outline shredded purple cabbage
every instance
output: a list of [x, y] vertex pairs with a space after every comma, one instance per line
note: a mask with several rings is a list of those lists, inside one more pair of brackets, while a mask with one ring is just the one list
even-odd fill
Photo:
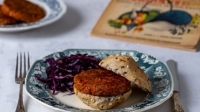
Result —
[[47, 76], [47, 78], [44, 78], [40, 75], [35, 75], [36, 79], [46, 84], [46, 87], [51, 90], [53, 90], [53, 93], [54, 95], [59, 92], [66, 92], [66, 90], [69, 94], [69, 95], [74, 93], [73, 88], [73, 80], [74, 76], [82, 71], [84, 71], [88, 69], [96, 68], [100, 68], [100, 66], [98, 65], [100, 61], [100, 59], [98, 59], [94, 56], [86, 54], [72, 54], [74, 55], [66, 56], [62, 57], [57, 60], [54, 60], [54, 58], [49, 58], [44, 62], [47, 63], [50, 65], [46, 70]]

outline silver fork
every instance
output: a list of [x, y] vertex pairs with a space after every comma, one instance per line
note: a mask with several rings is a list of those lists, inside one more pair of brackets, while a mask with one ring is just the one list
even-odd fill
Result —
[[[26, 60], [26, 56], [25, 52], [23, 56], [22, 55], [21, 51], [19, 54], [19, 57], [17, 52], [16, 66], [15, 77], [15, 82], [18, 84], [20, 84], [19, 97], [17, 107], [15, 112], [25, 112], [25, 109], [23, 103], [23, 85], [25, 80], [26, 74], [26, 70], [30, 68], [30, 59], [29, 54], [28, 52], [28, 57]], [[23, 59], [21, 58], [23, 57]]]

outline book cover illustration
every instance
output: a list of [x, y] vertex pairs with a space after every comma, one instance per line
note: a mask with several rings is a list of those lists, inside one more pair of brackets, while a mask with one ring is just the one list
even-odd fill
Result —
[[102, 16], [94, 28], [92, 34], [99, 36], [103, 36], [110, 37], [118, 39], [119, 38], [123, 39], [128, 40], [132, 39], [134, 42], [137, 38], [138, 41], [146, 40], [144, 41], [150, 41], [153, 43], [160, 42], [162, 45], [163, 43], [167, 45], [171, 44], [173, 46], [179, 46], [191, 49], [195, 48], [198, 43], [200, 34], [200, 30], [199, 26], [200, 22], [200, 2], [195, 2], [179, 0], [122, 0], [112, 0]]
[[[148, 10], [144, 10], [146, 6], [152, 2], [154, 0], [152, 0], [143, 5], [140, 10], [134, 10], [134, 9], [130, 11], [120, 15], [117, 19], [113, 20], [109, 20], [108, 23], [110, 26], [120, 29], [124, 24], [126, 27], [127, 31], [134, 29], [133, 31], [141, 31], [143, 30], [142, 25], [147, 23], [160, 21], [164, 21], [172, 24], [173, 26], [174, 24], [174, 28], [170, 28], [167, 30], [171, 32], [171, 34], [176, 35], [174, 34], [182, 35], [185, 33], [190, 33], [191, 31], [191, 29], [193, 29], [197, 28], [198, 24], [199, 24], [200, 16], [199, 14], [192, 15], [189, 13], [185, 11], [181, 10], [175, 10], [174, 11], [172, 2], [169, 0], [167, 0], [167, 2], [170, 6], [169, 5], [169, 10], [164, 12], [159, 12], [161, 11], [152, 9]], [[125, 33], [125, 31], [122, 32]]]

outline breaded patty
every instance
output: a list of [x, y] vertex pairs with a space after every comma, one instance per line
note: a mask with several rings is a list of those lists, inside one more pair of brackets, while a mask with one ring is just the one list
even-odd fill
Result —
[[131, 87], [130, 86], [130, 81], [129, 81], [125, 78], [121, 76], [114, 73], [114, 72], [103, 69], [91, 69], [82, 72], [78, 74], [74, 77], [74, 87], [79, 91], [85, 94], [88, 94], [96, 96], [114, 96], [121, 95], [129, 91], [130, 91]]
[[10, 17], [5, 15], [5, 13], [4, 15], [1, 9], [1, 4], [0, 6], [0, 25], [5, 25], [14, 24], [18, 22], [18, 21], [13, 18]]
[[4, 0], [3, 4], [2, 5], [2, 9], [3, 13], [9, 16], [14, 18], [14, 19], [23, 21], [28, 23], [29, 22], [34, 22], [44, 17], [45, 16], [45, 12], [42, 8], [37, 5], [26, 0]]

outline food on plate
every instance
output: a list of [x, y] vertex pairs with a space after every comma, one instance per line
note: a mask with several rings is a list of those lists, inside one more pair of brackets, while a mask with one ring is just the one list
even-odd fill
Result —
[[133, 83], [144, 90], [148, 92], [152, 92], [152, 87], [151, 83], [149, 79], [142, 69], [138, 66], [134, 59], [130, 56], [122, 55], [112, 55], [103, 59], [99, 64], [102, 68], [100, 69], [92, 69], [85, 71], [82, 72], [78, 74], [74, 77], [74, 89], [75, 93], [80, 100], [84, 103], [91, 107], [102, 110], [107, 109], [113, 108], [115, 106], [125, 101], [130, 95], [132, 91], [131, 88], [131, 82]]
[[111, 71], [103, 69], [92, 69], [84, 71], [83, 71], [75, 76], [74, 79], [74, 89], [75, 93], [79, 99], [89, 106], [90, 106], [97, 109], [108, 109], [113, 107], [121, 103], [127, 99], [130, 96], [131, 92], [131, 83], [125, 78]]
[[104, 59], [99, 63], [100, 66], [108, 70], [110, 70], [116, 73], [117, 74], [119, 74], [124, 77], [130, 81], [134, 84], [146, 91], [148, 92], [152, 92], [152, 87], [151, 82], [145, 73], [138, 65], [134, 59], [130, 56], [124, 55], [111, 55]]
[[78, 98], [84, 103], [90, 107], [102, 110], [108, 109], [112, 108], [125, 101], [130, 95], [132, 91], [131, 82], [147, 92], [152, 92], [152, 87], [151, 82], [145, 73], [138, 65], [134, 59], [130, 56], [122, 55], [112, 55], [105, 58], [101, 60], [92, 55], [84, 54], [72, 54], [74, 55], [66, 56], [62, 57], [56, 60], [52, 57], [47, 59], [45, 62], [49, 64], [49, 66], [46, 70], [47, 78], [43, 78], [42, 76], [37, 74], [35, 75], [38, 80], [45, 83], [49, 89], [53, 90], [53, 95], [60, 91], [63, 92], [67, 91], [71, 94], [75, 93]]
[[1, 4], [0, 6], [0, 25], [5, 25], [14, 24], [18, 22], [18, 21], [13, 18], [10, 17], [5, 15], [5, 13], [4, 15], [1, 9]]
[[17, 20], [18, 20], [29, 23], [30, 22], [34, 22], [39, 20], [45, 16], [45, 11], [39, 6], [29, 1], [25, 0], [4, 0], [4, 1], [1, 8], [4, 14], [13, 18]]
[[53, 57], [45, 59], [47, 60], [44, 62], [49, 64], [49, 65], [46, 70], [47, 78], [42, 77], [40, 74], [36, 74], [35, 77], [40, 81], [46, 84], [47, 88], [54, 91], [51, 93], [55, 94], [59, 92], [66, 92], [66, 90], [69, 94], [73, 94], [73, 80], [74, 76], [82, 71], [95, 68], [99, 68], [101, 67], [97, 64], [101, 61], [99, 59], [94, 56], [86, 54], [73, 54], [71, 55], [62, 57], [56, 60]]

